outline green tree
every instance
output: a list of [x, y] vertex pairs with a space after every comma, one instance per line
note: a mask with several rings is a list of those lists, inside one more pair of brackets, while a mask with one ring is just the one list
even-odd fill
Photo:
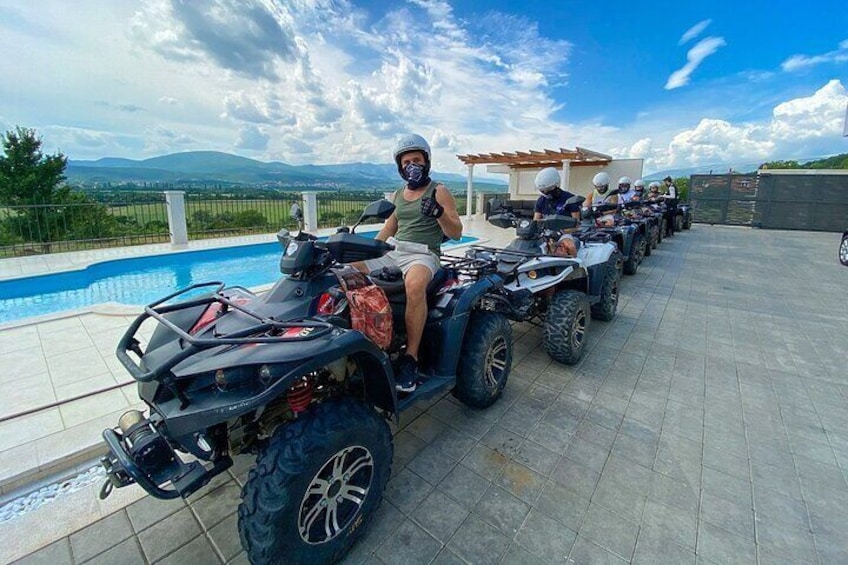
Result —
[[15, 131], [6, 131], [2, 141], [4, 153], [0, 158], [0, 200], [5, 205], [38, 205], [55, 202], [63, 199], [70, 193], [70, 188], [63, 184], [65, 179], [64, 172], [67, 165], [67, 158], [61, 153], [46, 156], [41, 152], [42, 141], [36, 134], [35, 130], [17, 127]]
[[690, 196], [689, 177], [678, 177], [673, 181], [678, 193], [678, 197], [681, 202], [688, 202]]

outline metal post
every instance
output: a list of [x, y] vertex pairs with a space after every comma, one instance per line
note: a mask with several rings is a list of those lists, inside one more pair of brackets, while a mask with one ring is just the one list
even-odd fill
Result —
[[165, 191], [166, 206], [171, 245], [177, 247], [181, 247], [186, 246], [188, 242], [186, 214], [185, 207], [184, 191]]
[[570, 175], [570, 160], [566, 159], [562, 159], [561, 178], [561, 189], [565, 191], [569, 191]]
[[472, 220], [473, 195], [473, 175], [474, 163], [467, 163], [468, 173], [467, 179], [466, 218], [468, 220]]

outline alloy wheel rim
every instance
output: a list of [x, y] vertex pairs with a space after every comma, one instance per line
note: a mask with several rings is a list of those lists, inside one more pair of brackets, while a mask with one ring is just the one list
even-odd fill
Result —
[[500, 380], [506, 368], [507, 360], [507, 346], [506, 339], [502, 336], [498, 336], [491, 344], [487, 352], [486, 357], [484, 374], [486, 387], [495, 388], [499, 386]]
[[339, 536], [356, 518], [368, 495], [375, 473], [374, 459], [370, 451], [362, 446], [356, 445], [343, 448], [329, 458], [312, 479], [302, 499], [298, 515], [298, 530], [303, 541], [312, 545], [327, 543]]
[[840, 247], [840, 260], [844, 263], [848, 263], [848, 237], [842, 240]]
[[572, 345], [573, 349], [578, 349], [582, 343], [585, 335], [586, 327], [586, 316], [584, 310], [580, 309], [574, 321], [572, 329]]

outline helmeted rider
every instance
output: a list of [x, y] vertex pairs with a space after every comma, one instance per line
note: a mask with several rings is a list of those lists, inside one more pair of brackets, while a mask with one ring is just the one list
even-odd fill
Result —
[[[559, 170], [553, 167], [547, 167], [538, 172], [534, 180], [534, 185], [540, 193], [534, 207], [534, 220], [538, 220], [547, 215], [566, 215], [579, 219], [580, 211], [580, 205], [566, 202], [575, 195], [561, 188], [561, 179]], [[572, 238], [566, 232], [575, 230], [563, 230], [562, 236], [550, 252], [570, 256], [576, 256], [576, 246]]]
[[649, 185], [648, 199], [652, 201], [659, 201], [661, 195], [659, 190], [660, 188], [660, 183], [656, 181], [652, 181]]
[[644, 197], [645, 187], [645, 182], [641, 179], [637, 179], [633, 184], [633, 189], [634, 193], [632, 199], [633, 200], [641, 201]]
[[400, 136], [393, 150], [393, 157], [399, 174], [405, 182], [405, 186], [394, 193], [395, 211], [387, 220], [377, 236], [379, 240], [385, 241], [392, 237], [396, 240], [395, 249], [382, 257], [354, 264], [360, 270], [367, 273], [387, 267], [398, 267], [403, 272], [407, 302], [405, 316], [407, 343], [396, 377], [396, 388], [403, 392], [413, 392], [422, 377], [418, 370], [418, 354], [427, 314], [426, 287], [440, 267], [439, 255], [442, 238], [461, 239], [462, 225], [453, 196], [443, 184], [432, 181], [429, 175], [431, 167], [431, 150], [426, 140], [419, 135], [411, 133]]
[[624, 204], [628, 202], [634, 198], [635, 192], [631, 190], [632, 180], [627, 176], [623, 176], [618, 180], [619, 202], [620, 204]]
[[[598, 172], [592, 179], [593, 189], [589, 194], [587, 200], [592, 206], [598, 206], [602, 204], [618, 204], [618, 194], [609, 194], [609, 188], [610, 178], [607, 172]], [[598, 221], [604, 225], [614, 225], [615, 221], [614, 214], [612, 212], [601, 217]]]

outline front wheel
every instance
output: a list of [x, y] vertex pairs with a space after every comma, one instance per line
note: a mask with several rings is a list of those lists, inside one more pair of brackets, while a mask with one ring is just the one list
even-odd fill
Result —
[[638, 267], [644, 255], [645, 244], [645, 240], [643, 236], [640, 232], [635, 232], [633, 235], [633, 240], [631, 244], [630, 253], [627, 259], [624, 263], [624, 273], [628, 275], [633, 275], [637, 273]]
[[475, 311], [469, 321], [462, 354], [460, 360], [454, 394], [463, 403], [473, 408], [485, 408], [493, 404], [500, 396], [505, 386], [511, 369], [513, 345], [511, 325], [505, 316], [491, 312]]
[[839, 259], [841, 264], [848, 267], [848, 235], [843, 235], [839, 249]]
[[549, 304], [545, 319], [543, 339], [545, 348], [549, 355], [556, 361], [566, 364], [576, 364], [579, 360], [585, 347], [587, 329], [589, 322], [589, 303], [585, 294], [576, 290], [566, 290], [556, 293]]
[[598, 302], [591, 306], [591, 314], [592, 318], [604, 321], [609, 321], [613, 319], [617, 310], [618, 296], [618, 288], [620, 277], [620, 270], [621, 256], [618, 252], [614, 252], [610, 257], [604, 266], [603, 273], [604, 278], [601, 287], [601, 293]]
[[238, 510], [238, 526], [241, 542], [252, 564], [274, 564], [282, 562], [296, 564], [332, 563], [340, 559], [364, 532], [380, 502], [389, 475], [393, 452], [392, 437], [387, 422], [370, 407], [356, 400], [347, 398], [319, 405], [293, 422], [279, 427], [264, 450], [259, 454], [255, 468], [250, 471]]

